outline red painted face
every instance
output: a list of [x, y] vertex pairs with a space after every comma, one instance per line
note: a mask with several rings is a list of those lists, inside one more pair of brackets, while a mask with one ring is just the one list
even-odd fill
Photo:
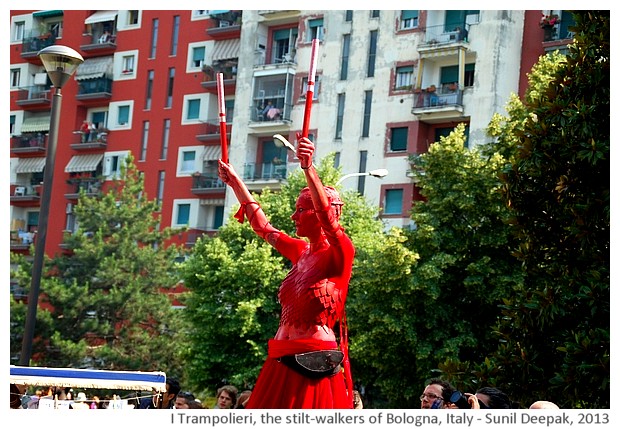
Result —
[[301, 194], [296, 203], [296, 209], [290, 218], [295, 222], [296, 230], [296, 234], [301, 237], [309, 237], [319, 232], [320, 230], [320, 225], [316, 216], [311, 200]]

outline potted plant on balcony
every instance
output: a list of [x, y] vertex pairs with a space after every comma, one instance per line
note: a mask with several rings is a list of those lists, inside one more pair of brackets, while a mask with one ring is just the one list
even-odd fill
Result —
[[539, 26], [543, 29], [544, 33], [544, 41], [548, 41], [553, 40], [555, 33], [555, 25], [560, 22], [558, 15], [554, 14], [548, 14], [550, 15], [543, 14], [540, 21]]

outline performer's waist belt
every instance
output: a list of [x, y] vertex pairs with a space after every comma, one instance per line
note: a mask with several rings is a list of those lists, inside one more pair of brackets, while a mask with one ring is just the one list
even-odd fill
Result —
[[336, 375], [341, 369], [341, 364], [344, 358], [344, 353], [338, 350], [324, 350], [322, 351], [313, 351], [304, 353], [300, 353], [292, 355], [287, 355], [277, 358], [278, 361], [286, 365], [292, 369], [305, 376], [311, 378], [321, 378]]

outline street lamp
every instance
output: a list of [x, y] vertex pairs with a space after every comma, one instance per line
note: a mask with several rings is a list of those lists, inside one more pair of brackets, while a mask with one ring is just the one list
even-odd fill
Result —
[[43, 181], [43, 190], [41, 198], [40, 209], [31, 278], [31, 285], [29, 293], [26, 321], [20, 357], [20, 365], [29, 366], [31, 357], [39, 295], [41, 277], [45, 254], [45, 245], [52, 189], [55, 155], [57, 141], [62, 97], [61, 89], [74, 73], [79, 65], [85, 60], [77, 51], [65, 46], [53, 45], [40, 50], [38, 54], [54, 87], [54, 91], [51, 108], [50, 125]]
[[375, 169], [377, 170], [372, 170], [367, 172], [355, 173], [346, 174], [339, 179], [336, 184], [338, 185], [342, 183], [345, 179], [347, 179], [351, 177], [367, 176], [374, 176], [372, 177], [382, 178], [388, 175], [388, 170], [386, 169]]

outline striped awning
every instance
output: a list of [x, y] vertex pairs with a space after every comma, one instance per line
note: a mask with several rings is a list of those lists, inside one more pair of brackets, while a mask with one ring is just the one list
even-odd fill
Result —
[[216, 41], [214, 47], [212, 54], [212, 61], [216, 61], [230, 59], [238, 58], [239, 56], [240, 39], [230, 39], [226, 40]]
[[96, 171], [98, 164], [103, 160], [103, 154], [90, 154], [86, 155], [77, 155], [73, 156], [65, 168], [65, 172], [69, 173], [78, 172], [83, 172]]
[[205, 147], [205, 149], [203, 157], [203, 161], [215, 161], [220, 159], [221, 157], [221, 146], [219, 145], [215, 145], [213, 146], [209, 146]]
[[148, 390], [155, 389], [160, 392], [166, 390], [166, 373], [160, 372], [118, 371], [67, 368], [23, 367], [10, 365], [10, 383], [21, 384], [32, 386], [50, 386], [73, 387], [136, 390]]
[[95, 79], [103, 77], [107, 75], [111, 77], [113, 70], [113, 56], [108, 56], [106, 57], [88, 58], [81, 64], [77, 67], [75, 79], [78, 81], [90, 79]]
[[45, 166], [46, 162], [46, 157], [37, 157], [35, 158], [20, 158], [16, 167], [16, 173], [38, 173], [42, 172]]
[[49, 131], [50, 125], [50, 115], [46, 115], [44, 116], [37, 116], [26, 118], [23, 122], [21, 128], [21, 133], [38, 132], [45, 132]]
[[85, 24], [91, 24], [95, 23], [111, 21], [115, 20], [119, 10], [102, 10], [96, 12], [91, 15], [85, 20]]

